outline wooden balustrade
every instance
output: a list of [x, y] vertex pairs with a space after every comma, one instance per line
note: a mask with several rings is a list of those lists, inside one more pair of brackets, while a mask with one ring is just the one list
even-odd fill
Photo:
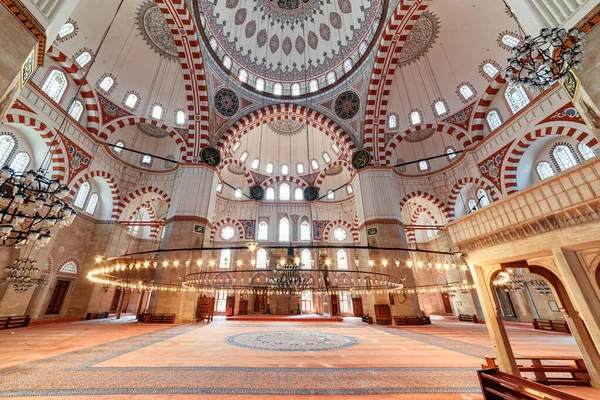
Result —
[[545, 386], [536, 382], [501, 372], [496, 369], [485, 369], [477, 372], [483, 395], [485, 400], [500, 400], [498, 399], [514, 400], [583, 400], [581, 398], [565, 393], [556, 389]]
[[14, 328], [27, 327], [31, 320], [30, 315], [24, 316], [12, 316], [0, 317], [0, 329], [10, 329]]
[[571, 332], [566, 321], [546, 320], [538, 319], [534, 319], [532, 323], [533, 323], [534, 329], [539, 330], [543, 330], [561, 332], [568, 333], [570, 334]]
[[[586, 367], [582, 358], [576, 357], [565, 357], [555, 356], [541, 357], [537, 356], [533, 357], [524, 356], [520, 357], [515, 357], [518, 369], [527, 379], [527, 374], [533, 374], [533, 381], [545, 385], [563, 385], [586, 386], [590, 386], [590, 377]], [[498, 368], [495, 357], [485, 357], [486, 363], [482, 365], [482, 368]], [[527, 365], [521, 362], [524, 360], [530, 361]], [[543, 364], [543, 360], [552, 363], [550, 364]], [[554, 374], [554, 376], [548, 376], [548, 374]], [[564, 364], [557, 364], [559, 362]]]

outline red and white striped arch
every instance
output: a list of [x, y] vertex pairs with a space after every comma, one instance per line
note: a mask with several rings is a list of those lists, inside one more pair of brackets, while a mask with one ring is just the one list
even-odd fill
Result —
[[583, 143], [592, 148], [598, 145], [598, 140], [592, 135], [588, 133], [572, 127], [558, 126], [548, 126], [550, 127], [540, 128], [526, 134], [519, 140], [516, 140], [507, 156], [506, 160], [503, 167], [503, 177], [504, 189], [507, 195], [514, 193], [518, 190], [517, 183], [517, 171], [518, 165], [523, 155], [530, 145], [538, 139], [542, 137], [553, 135], [560, 135], [575, 138], [578, 142]]
[[400, 54], [411, 30], [418, 19], [427, 8], [430, 0], [417, 0], [413, 1], [401, 0], [388, 21], [376, 54], [369, 86], [365, 115], [364, 148], [371, 153], [373, 160], [377, 162], [384, 156], [385, 146], [385, 134], [387, 107], [390, 92], [390, 88], [399, 59]]
[[230, 225], [235, 226], [238, 232], [238, 236], [237, 240], [244, 240], [244, 229], [242, 225], [238, 220], [230, 218], [225, 218], [215, 223], [214, 223], [211, 231], [210, 240], [214, 241], [216, 234], [223, 226]]
[[116, 207], [113, 208], [113, 219], [117, 220], [120, 218], [123, 211], [133, 200], [141, 197], [147, 194], [158, 194], [158, 198], [165, 201], [170, 208], [171, 202], [171, 198], [166, 192], [159, 188], [152, 186], [147, 186], [135, 190], [130, 193], [118, 203]]
[[345, 160], [335, 160], [325, 166], [315, 181], [315, 186], [320, 190], [322, 184], [326, 177], [327, 177], [326, 172], [329, 168], [340, 165], [346, 168], [352, 177], [355, 173], [355, 170], [349, 162]]
[[57, 179], [66, 184], [67, 175], [67, 167], [68, 163], [66, 154], [67, 154], [64, 144], [60, 139], [59, 136], [52, 132], [48, 126], [42, 122], [28, 115], [17, 114], [15, 109], [12, 109], [5, 117], [5, 122], [24, 125], [30, 127], [39, 132], [41, 137], [49, 148], [52, 155], [51, 161], [52, 165], [52, 179]]
[[317, 129], [333, 140], [344, 153], [351, 154], [356, 147], [355, 143], [349, 135], [334, 121], [319, 112], [298, 104], [287, 104], [270, 105], [261, 109], [253, 111], [243, 116], [227, 129], [221, 136], [218, 141], [218, 146], [222, 151], [223, 154], [227, 154], [233, 142], [232, 138], [240, 138], [249, 132], [254, 128], [258, 127], [262, 124], [284, 119], [290, 119], [303, 122]]
[[477, 186], [488, 190], [490, 194], [493, 202], [499, 199], [499, 195], [497, 188], [486, 180], [480, 178], [474, 177], [466, 177], [459, 179], [451, 190], [448, 199], [447, 203], [449, 211], [450, 218], [453, 219], [455, 218], [455, 208], [457, 200], [461, 190], [465, 185], [469, 184], [473, 184]]
[[189, 120], [188, 128], [189, 132], [187, 144], [187, 150], [183, 155], [183, 161], [190, 161], [199, 154], [202, 148], [210, 144], [210, 137], [209, 110], [208, 106], [209, 102], [206, 78], [199, 37], [191, 14], [185, 0], [155, 0], [171, 30], [179, 55], [184, 77]]
[[386, 163], [390, 163], [393, 150], [403, 141], [406, 136], [421, 130], [434, 128], [437, 132], [450, 135], [456, 138], [460, 142], [462, 149], [466, 149], [471, 143], [467, 132], [461, 128], [440, 123], [441, 124], [421, 124], [411, 128], [403, 132], [399, 132], [385, 147], [385, 154], [383, 159]]
[[507, 82], [499, 72], [478, 101], [474, 109], [473, 115], [473, 119], [471, 123], [471, 134], [472, 142], [475, 143], [483, 139], [484, 135], [483, 133], [485, 124], [486, 115], [493, 100], [498, 93]]
[[243, 168], [244, 172], [244, 176], [249, 187], [255, 186], [254, 185], [254, 180], [251, 173], [245, 165], [245, 164], [234, 158], [230, 158], [223, 160], [223, 161], [218, 167], [219, 172], [222, 176], [222, 174], [228, 165], [235, 165], [235, 166]]
[[428, 193], [424, 191], [414, 191], [404, 196], [399, 203], [401, 211], [405, 204], [410, 200], [414, 198], [420, 198], [431, 202], [438, 207], [443, 217], [444, 217], [448, 220], [450, 219], [449, 215], [449, 211], [445, 203], [435, 196]]
[[100, 112], [97, 100], [93, 89], [84, 77], [84, 74], [76, 63], [75, 63], [57, 48], [52, 46], [47, 50], [47, 55], [56, 62], [70, 75], [73, 80], [80, 88], [80, 92], [79, 93], [86, 107], [87, 121], [87, 130], [96, 136], [99, 132], [100, 120]]
[[[117, 182], [111, 174], [106, 171], [99, 171], [101, 170], [92, 171], [84, 170], [74, 177], [69, 184], [75, 182], [71, 190], [70, 195], [73, 197], [83, 183], [88, 181], [92, 178], [97, 177], [104, 179], [107, 183], [111, 191], [112, 199], [112, 207], [113, 213], [117, 206], [120, 198], [120, 193]], [[112, 216], [114, 219], [114, 214]]]
[[104, 125], [101, 129], [99, 136], [102, 139], [107, 140], [110, 134], [114, 134], [117, 129], [121, 129], [128, 126], [132, 126], [138, 123], [144, 123], [159, 127], [166, 132], [168, 132], [169, 137], [172, 138], [179, 147], [182, 157], [186, 154], [186, 144], [180, 134], [172, 128], [155, 120], [147, 118], [130, 116], [113, 121], [108, 124]]
[[359, 234], [358, 230], [353, 227], [353, 225], [341, 219], [337, 219], [339, 220], [334, 220], [329, 222], [329, 224], [325, 227], [323, 236], [323, 240], [326, 242], [330, 241], [331, 230], [341, 226], [347, 229], [351, 234], [354, 242], [359, 242]]
[[[425, 207], [419, 204], [414, 211], [409, 222], [413, 225], [417, 223], [419, 216], [423, 213], [427, 214], [431, 219], [434, 225], [440, 225], [436, 217]], [[407, 239], [408, 243], [416, 243], [416, 233], [414, 229], [409, 228], [405, 228], [406, 234]]]
[[[151, 199], [139, 205], [133, 212], [129, 219], [134, 221], [135, 216], [142, 208], [146, 209], [150, 221], [158, 222], [157, 218], [152, 202], [156, 199]], [[156, 238], [159, 230], [159, 226], [151, 226], [150, 231], [149, 238]]]
[[304, 189], [304, 188], [308, 187], [308, 183], [305, 181], [301, 179], [291, 176], [278, 176], [267, 179], [260, 185], [264, 188], [265, 188], [277, 183], [289, 182], [294, 183], [298, 185]]

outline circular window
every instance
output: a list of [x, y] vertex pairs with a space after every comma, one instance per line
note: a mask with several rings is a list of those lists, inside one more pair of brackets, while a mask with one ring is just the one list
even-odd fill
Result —
[[233, 227], [229, 226], [224, 226], [221, 231], [221, 235], [222, 239], [227, 240], [229, 240], [233, 238], [235, 234], [235, 231]]
[[341, 227], [339, 227], [335, 229], [333, 235], [336, 240], [341, 241], [345, 240], [347, 236], [346, 230]]

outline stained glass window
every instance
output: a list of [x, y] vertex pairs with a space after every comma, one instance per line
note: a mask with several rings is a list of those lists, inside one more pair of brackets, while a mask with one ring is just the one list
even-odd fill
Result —
[[552, 155], [558, 166], [561, 172], [576, 165], [577, 161], [571, 151], [567, 146], [563, 145], [559, 145], [554, 148]]
[[73, 202], [74, 207], [82, 208], [84, 205], [91, 188], [90, 184], [88, 182], [84, 182], [79, 189], [77, 193]]
[[540, 179], [545, 179], [550, 177], [554, 175], [554, 172], [551, 166], [548, 162], [543, 161], [539, 163], [538, 163], [536, 167], [536, 170]]
[[66, 89], [67, 85], [67, 79], [64, 73], [60, 71], [56, 70], [52, 70], [47, 78], [44, 82], [42, 86], [42, 90], [53, 100], [58, 103], [61, 99]]

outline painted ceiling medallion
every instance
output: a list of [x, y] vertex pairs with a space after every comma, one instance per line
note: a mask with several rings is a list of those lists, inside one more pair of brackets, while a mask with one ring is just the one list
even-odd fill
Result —
[[220, 88], [216, 93], [214, 97], [214, 103], [215, 107], [220, 114], [225, 117], [232, 117], [238, 112], [239, 108], [239, 99], [236, 93], [232, 90], [228, 88]]
[[280, 120], [276, 120], [268, 123], [268, 127], [275, 133], [284, 136], [290, 136], [295, 135], [304, 130], [305, 126], [304, 122], [297, 121], [290, 119], [282, 119]]
[[436, 132], [435, 128], [425, 128], [427, 129], [422, 129], [411, 133], [405, 136], [404, 140], [411, 143], [415, 143], [423, 141], [431, 137]]
[[244, 167], [241, 165], [233, 164], [229, 164], [227, 167], [228, 171], [235, 175], [244, 175], [245, 171]]
[[354, 118], [358, 113], [360, 109], [360, 99], [357, 93], [353, 91], [349, 90], [340, 94], [335, 101], [334, 109], [337, 116], [342, 119], [346, 120]]
[[137, 26], [145, 42], [158, 54], [162, 57], [174, 61], [179, 61], [179, 56], [178, 51], [171, 31], [160, 9], [154, 0], [148, 0], [139, 6], [136, 17], [137, 21]]
[[430, 12], [424, 12], [417, 21], [410, 32], [399, 57], [398, 66], [408, 65], [416, 61], [425, 55], [433, 45], [438, 36], [440, 27], [438, 18]]
[[169, 133], [160, 127], [155, 125], [140, 122], [136, 124], [137, 129], [141, 132], [149, 136], [157, 138], [163, 138], [169, 136]]

